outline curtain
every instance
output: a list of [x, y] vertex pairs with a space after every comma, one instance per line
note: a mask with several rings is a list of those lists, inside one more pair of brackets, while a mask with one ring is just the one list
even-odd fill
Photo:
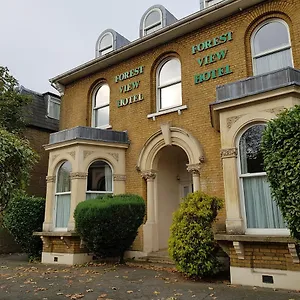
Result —
[[286, 228], [283, 218], [279, 209], [276, 204], [273, 200], [271, 196], [270, 189], [266, 176], [259, 176], [255, 177], [250, 177], [242, 178], [243, 182], [245, 205], [246, 214], [247, 220], [247, 228]]
[[112, 191], [112, 172], [110, 166], [106, 164], [105, 167], [105, 188], [107, 192]]
[[68, 223], [70, 215], [70, 209], [71, 199], [71, 195], [69, 194], [65, 194], [63, 195], [57, 195], [56, 198], [56, 223], [55, 227], [58, 228], [67, 228]]
[[258, 75], [276, 70], [290, 66], [292, 67], [292, 58], [291, 49], [287, 49], [279, 52], [264, 56], [255, 59], [254, 64], [255, 62], [255, 68], [256, 74], [254, 75]]

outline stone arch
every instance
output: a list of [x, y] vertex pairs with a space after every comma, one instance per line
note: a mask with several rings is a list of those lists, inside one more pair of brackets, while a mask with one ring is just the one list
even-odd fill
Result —
[[147, 140], [142, 149], [139, 156], [137, 166], [138, 170], [142, 172], [151, 170], [155, 170], [156, 166], [156, 157], [159, 151], [164, 147], [168, 145], [172, 145], [177, 146], [183, 149], [187, 155], [189, 161], [189, 165], [195, 165], [204, 162], [204, 152], [198, 140], [191, 134], [187, 131], [183, 129], [176, 127], [170, 127], [169, 124], [162, 125], [160, 130], [155, 133]]
[[85, 158], [82, 162], [82, 170], [84, 170], [84, 172], [88, 172], [89, 167], [93, 162], [101, 160], [109, 164], [111, 168], [113, 173], [117, 173], [119, 171], [118, 168], [118, 164], [116, 163], [111, 159], [112, 157], [111, 155], [105, 152], [101, 153], [101, 155], [99, 155], [99, 152], [93, 152], [92, 154]]
[[[72, 168], [72, 172], [74, 172], [75, 169], [76, 171], [76, 163], [75, 159], [71, 154], [67, 153], [62, 153], [64, 154], [59, 154], [56, 158], [54, 154], [54, 158], [52, 161], [49, 165], [48, 172], [48, 176], [56, 176], [56, 173], [58, 168], [64, 160], [65, 161], [69, 161], [71, 164]], [[50, 158], [51, 160], [51, 155]]]

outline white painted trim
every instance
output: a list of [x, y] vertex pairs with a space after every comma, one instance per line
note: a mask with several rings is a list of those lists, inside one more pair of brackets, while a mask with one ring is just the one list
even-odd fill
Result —
[[[300, 276], [300, 272], [283, 270], [266, 269], [254, 268], [250, 268], [230, 267], [231, 284], [235, 284], [251, 286], [255, 286], [267, 288], [276, 288], [294, 290], [298, 290], [299, 288]], [[274, 283], [262, 283], [262, 275], [273, 276]]]
[[[68, 265], [83, 264], [92, 261], [93, 257], [93, 256], [87, 253], [69, 254], [71, 253], [56, 253], [42, 252], [42, 263], [49, 264], [63, 264]], [[55, 258], [57, 258], [57, 261], [54, 261]]]
[[183, 105], [179, 106], [168, 109], [158, 112], [146, 115], [148, 119], [152, 118], [154, 121], [157, 116], [164, 115], [169, 113], [176, 112], [177, 110], [178, 114], [179, 115], [180, 115], [182, 110], [184, 110], [188, 108], [187, 105]]

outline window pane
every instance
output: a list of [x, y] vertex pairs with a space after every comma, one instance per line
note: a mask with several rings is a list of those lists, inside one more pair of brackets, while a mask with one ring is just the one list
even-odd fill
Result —
[[172, 107], [178, 106], [182, 104], [182, 100], [181, 83], [177, 83], [179, 84], [176, 84], [163, 88], [160, 89], [160, 109], [166, 109]]
[[69, 194], [65, 195], [57, 195], [56, 198], [56, 222], [55, 226], [58, 228], [65, 228], [67, 227], [70, 215], [70, 211], [71, 195]]
[[254, 53], [255, 55], [270, 50], [282, 47], [283, 46], [290, 45], [289, 37], [287, 28], [284, 24], [280, 22], [275, 21], [266, 24], [256, 33], [254, 41]]
[[71, 191], [71, 184], [70, 177], [70, 173], [72, 170], [71, 163], [68, 161], [67, 161], [63, 163], [59, 169], [57, 176], [57, 187], [56, 192], [58, 193], [67, 192]]
[[271, 197], [271, 194], [266, 175], [261, 177], [255, 177], [243, 178], [243, 184], [245, 204], [246, 215], [247, 221], [247, 228], [286, 228], [282, 215], [280, 211], [275, 202]]
[[107, 125], [109, 125], [109, 106], [105, 106], [107, 107], [104, 107], [97, 109], [94, 110], [94, 125], [95, 127], [99, 127]]
[[113, 45], [112, 36], [111, 34], [105, 34], [101, 40], [100, 45], [100, 50], [105, 48], [110, 47]]
[[154, 24], [158, 22], [161, 22], [161, 15], [158, 11], [154, 10], [155, 11], [150, 12], [146, 18], [145, 21], [145, 28], [149, 27]]
[[96, 161], [89, 167], [88, 174], [87, 191], [102, 191], [112, 192], [112, 171], [110, 167], [106, 162], [102, 161]]
[[146, 35], [154, 32], [161, 28], [162, 28], [162, 24], [161, 23], [157, 25], [149, 28], [150, 29], [146, 29], [145, 32]]
[[159, 77], [159, 86], [161, 86], [175, 82], [181, 80], [181, 65], [178, 59], [171, 59], [164, 64], [160, 70]]
[[248, 129], [242, 136], [240, 140], [239, 147], [240, 156], [241, 170], [241, 174], [249, 173], [253, 173], [264, 172], [263, 167], [263, 159], [262, 154], [260, 150], [262, 135], [264, 128], [265, 130], [265, 125], [255, 125]]
[[255, 59], [254, 64], [255, 62], [255, 75], [257, 75], [269, 72], [283, 68], [288, 66], [293, 67], [291, 49], [287, 49], [287, 50], [282, 51], [265, 56], [261, 57]]
[[51, 119], [52, 118], [59, 120], [60, 112], [60, 104], [53, 101], [49, 100], [49, 110], [48, 115]]
[[103, 84], [98, 90], [95, 96], [94, 108], [95, 107], [99, 107], [104, 105], [109, 104], [110, 96], [110, 89], [108, 85], [107, 84]]

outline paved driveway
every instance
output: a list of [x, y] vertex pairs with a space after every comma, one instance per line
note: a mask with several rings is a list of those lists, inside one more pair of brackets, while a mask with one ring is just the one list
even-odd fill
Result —
[[65, 300], [69, 299], [100, 300], [154, 299], [158, 300], [193, 299], [216, 299], [220, 300], [239, 299], [283, 300], [300, 299], [300, 293], [249, 287], [231, 286], [228, 281], [205, 282], [193, 282], [185, 279], [170, 268], [154, 267], [147, 265], [130, 264], [127, 266], [97, 265], [74, 267], [43, 265], [38, 263], [30, 264], [23, 260], [23, 256], [0, 256], [0, 300], [20, 300], [24, 299], [33, 300]]

